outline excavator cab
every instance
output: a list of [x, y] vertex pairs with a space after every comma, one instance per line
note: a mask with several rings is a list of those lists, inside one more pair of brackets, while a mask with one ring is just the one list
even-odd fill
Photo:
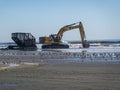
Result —
[[54, 42], [59, 43], [61, 39], [59, 38], [57, 38], [57, 34], [52, 34], [51, 37]]

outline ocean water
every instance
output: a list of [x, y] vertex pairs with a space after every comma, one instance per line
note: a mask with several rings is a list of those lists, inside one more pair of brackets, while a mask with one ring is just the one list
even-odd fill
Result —
[[[41, 46], [41, 44], [36, 44], [38, 49], [37, 50], [37, 51], [42, 52], [49, 51], [64, 52], [80, 52], [84, 51], [91, 52], [120, 52], [120, 43], [118, 43], [114, 42], [116, 43], [112, 42], [108, 44], [108, 43], [101, 44], [99, 43], [91, 43], [89, 48], [82, 48], [82, 45], [80, 44], [69, 44], [69, 47], [71, 48], [67, 49], [41, 49], [42, 44]], [[9, 45], [13, 45], [15, 43], [0, 43], [0, 49], [2, 49], [7, 48]]]
[[87, 62], [112, 62], [113, 64], [113, 61], [118, 62], [120, 62], [120, 46], [118, 44], [116, 45], [102, 46], [104, 45], [94, 46], [90, 46], [90, 48], [81, 48], [81, 45], [75, 44], [71, 44], [71, 47], [68, 49], [41, 49], [41, 45], [39, 44], [37, 44], [38, 50], [36, 51], [31, 51], [15, 50], [1, 50], [0, 53], [0, 58], [3, 62], [5, 60], [9, 62], [9, 61], [14, 62], [14, 61], [21, 62], [32, 62], [49, 63], [54, 63], [71, 62], [84, 62], [82, 61]]

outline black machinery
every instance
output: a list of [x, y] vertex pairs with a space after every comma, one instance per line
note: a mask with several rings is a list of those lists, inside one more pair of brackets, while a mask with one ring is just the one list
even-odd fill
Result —
[[34, 36], [32, 35], [30, 34], [32, 33], [12, 33], [12, 38], [11, 36], [12, 40], [15, 40], [13, 41], [17, 44], [15, 45], [10, 45], [9, 44], [8, 49], [15, 50], [36, 50], [37, 48], [36, 44], [36, 40]]

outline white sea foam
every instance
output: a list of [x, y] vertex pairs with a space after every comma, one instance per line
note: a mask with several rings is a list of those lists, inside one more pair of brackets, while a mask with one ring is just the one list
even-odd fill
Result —
[[13, 67], [20, 66], [20, 64], [12, 63], [11, 64], [10, 62], [9, 67]]

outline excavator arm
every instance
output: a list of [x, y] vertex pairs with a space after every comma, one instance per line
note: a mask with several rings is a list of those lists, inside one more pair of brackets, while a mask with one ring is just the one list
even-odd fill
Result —
[[[56, 41], [58, 41], [61, 40], [64, 32], [71, 30], [79, 28], [79, 31], [80, 31], [81, 41], [82, 41], [82, 44], [84, 48], [88, 48], [89, 47], [89, 45], [86, 40], [85, 32], [82, 24], [82, 22], [74, 23], [73, 24], [67, 25], [61, 28], [58, 33], [56, 37]], [[79, 23], [79, 24], [78, 24]]]
[[82, 46], [85, 48], [89, 48], [90, 44], [89, 46], [89, 43], [87, 43], [86, 37], [84, 29], [82, 22], [80, 22], [79, 25], [80, 34], [82, 43]]

